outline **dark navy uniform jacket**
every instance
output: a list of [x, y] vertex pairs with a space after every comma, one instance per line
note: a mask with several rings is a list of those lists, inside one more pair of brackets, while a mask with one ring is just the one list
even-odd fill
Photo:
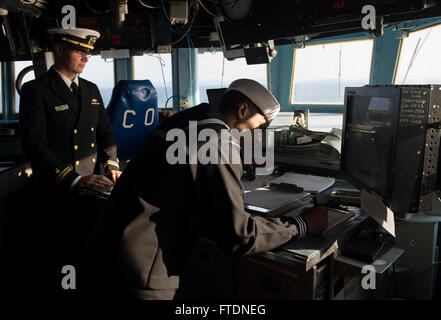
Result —
[[81, 104], [55, 70], [51, 68], [48, 72], [36, 79], [23, 84], [20, 103], [20, 127], [25, 151], [32, 164], [33, 171], [39, 180], [43, 180], [51, 185], [57, 185], [68, 188], [79, 175], [83, 176], [92, 174], [99, 157], [104, 164], [106, 170], [118, 170], [118, 161], [116, 155], [116, 146], [113, 131], [97, 86], [93, 83], [79, 77], [79, 86], [81, 97]]
[[[202, 104], [177, 114], [166, 120], [152, 131], [145, 146], [126, 168], [113, 189], [109, 202], [109, 210], [102, 215], [91, 251], [91, 256], [105, 264], [95, 276], [99, 276], [103, 270], [112, 270], [111, 275], [104, 280], [114, 286], [119, 280], [122, 287], [141, 289], [175, 289], [179, 287], [179, 277], [184, 269], [196, 242], [202, 237], [214, 240], [226, 253], [240, 255], [261, 252], [280, 246], [299, 234], [299, 226], [279, 218], [267, 218], [252, 216], [244, 210], [243, 196], [245, 191], [241, 182], [242, 164], [227, 163], [223, 164], [169, 164], [166, 158], [167, 150], [172, 143], [166, 139], [168, 131], [175, 128], [185, 128], [189, 126], [189, 121], [206, 121], [204, 125], [198, 126], [197, 130], [208, 129], [229, 131], [222, 114], [213, 110], [209, 104]], [[107, 257], [96, 258], [107, 250]], [[207, 119], [215, 120], [215, 123], [206, 123]]]

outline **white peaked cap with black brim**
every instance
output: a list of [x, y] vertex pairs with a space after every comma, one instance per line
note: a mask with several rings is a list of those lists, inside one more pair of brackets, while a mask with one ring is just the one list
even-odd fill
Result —
[[271, 122], [277, 115], [280, 110], [280, 104], [270, 91], [258, 82], [250, 79], [239, 79], [234, 81], [233, 81], [227, 89], [226, 92], [233, 90], [235, 90], [241, 93], [251, 100], [262, 112], [265, 116], [268, 124], [268, 126]]
[[74, 49], [89, 53], [94, 49], [94, 45], [95, 41], [100, 37], [100, 33], [94, 30], [82, 28], [73, 28], [67, 29], [59, 27], [54, 27], [47, 30], [56, 40], [65, 42], [67, 44], [73, 47]]

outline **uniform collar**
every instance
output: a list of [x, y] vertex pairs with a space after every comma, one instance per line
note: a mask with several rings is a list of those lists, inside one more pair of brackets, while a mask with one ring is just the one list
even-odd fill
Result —
[[72, 88], [71, 87], [72, 82], [75, 82], [76, 85], [79, 86], [79, 80], [78, 76], [75, 77], [73, 81], [68, 78], [59, 71], [54, 67], [53, 68], [56, 72], [61, 78], [64, 81], [68, 88]]

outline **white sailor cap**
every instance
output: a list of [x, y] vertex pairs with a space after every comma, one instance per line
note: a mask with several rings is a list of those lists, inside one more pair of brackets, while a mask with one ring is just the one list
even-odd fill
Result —
[[280, 110], [280, 104], [270, 91], [268, 90], [262, 85], [256, 81], [249, 79], [240, 79], [233, 81], [227, 89], [226, 92], [233, 90], [239, 91], [241, 93], [251, 100], [262, 112], [265, 116], [269, 125], [271, 122], [277, 115]]
[[74, 28], [66, 29], [59, 27], [54, 27], [47, 30], [49, 34], [53, 35], [55, 41], [61, 41], [71, 46], [75, 49], [81, 51], [89, 53], [94, 49], [94, 44], [97, 39], [100, 35], [100, 33], [94, 30], [82, 28]]

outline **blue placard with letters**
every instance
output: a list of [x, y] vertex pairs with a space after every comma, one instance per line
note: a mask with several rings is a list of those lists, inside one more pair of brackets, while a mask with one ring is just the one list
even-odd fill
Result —
[[158, 123], [158, 101], [157, 92], [150, 80], [122, 80], [118, 82], [113, 90], [111, 99], [108, 106], [107, 110], [114, 132], [117, 145], [117, 152], [119, 160], [128, 160], [133, 158], [145, 142], [148, 134]]

